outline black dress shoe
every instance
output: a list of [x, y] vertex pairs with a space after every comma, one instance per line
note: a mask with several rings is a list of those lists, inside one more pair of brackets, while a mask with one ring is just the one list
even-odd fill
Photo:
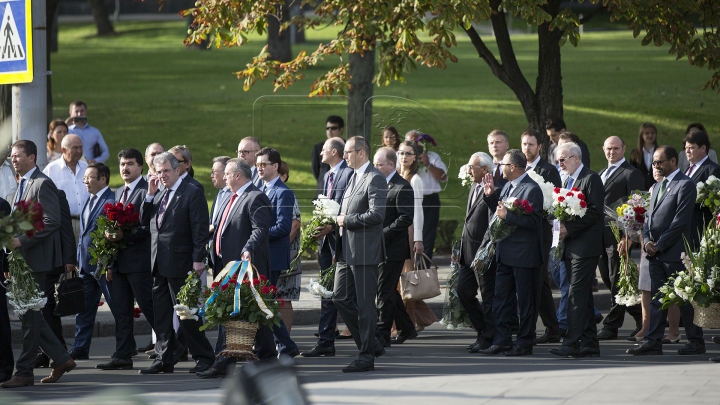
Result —
[[492, 355], [504, 353], [509, 351], [513, 348], [511, 346], [507, 346], [491, 345], [490, 347], [484, 350], [479, 350], [478, 353], [486, 355]]
[[225, 371], [222, 371], [211, 367], [206, 371], [196, 373], [196, 376], [200, 378], [207, 379], [217, 378], [222, 377], [226, 375]]
[[355, 360], [348, 366], [342, 369], [342, 372], [348, 373], [349, 372], [361, 372], [370, 371], [374, 370], [374, 364], [365, 361]]
[[505, 356], [522, 356], [529, 355], [533, 354], [532, 348], [527, 348], [519, 346], [515, 346], [509, 351], [505, 352]]
[[133, 364], [132, 360], [118, 359], [113, 358], [107, 363], [100, 364], [96, 365], [96, 369], [107, 370], [129, 370], [133, 369]]
[[612, 340], [617, 339], [618, 335], [617, 330], [613, 331], [609, 329], [605, 328], [604, 328], [599, 332], [597, 334], [597, 339], [600, 340]]
[[167, 365], [167, 366], [160, 362], [154, 362], [149, 368], [140, 370], [139, 373], [142, 374], [150, 374], [169, 373], [173, 373], [174, 369], [174, 365]]
[[554, 355], [561, 357], [570, 358], [575, 358], [579, 357], [580, 353], [579, 354], [579, 349], [572, 347], [563, 345], [558, 348], [550, 349], [549, 352]]
[[695, 341], [688, 341], [684, 346], [677, 351], [678, 354], [683, 355], [691, 355], [702, 354], [706, 352], [705, 344]]
[[292, 357], [290, 358], [294, 358], [297, 357], [300, 353], [299, 349], [296, 347], [295, 349], [278, 353], [278, 357], [282, 355], [286, 355]]
[[143, 347], [139, 347], [136, 349], [140, 352], [145, 352], [149, 350], [154, 350], [155, 346], [155, 344], [151, 342], [149, 344]]
[[75, 360], [85, 360], [89, 359], [89, 355], [88, 354], [84, 354], [74, 350], [70, 350], [69, 353], [72, 359]]
[[579, 351], [579, 357], [600, 357], [600, 350], [599, 348], [589, 347], [581, 347]]
[[720, 344], [720, 336], [713, 336], [711, 339], [714, 343], [719, 344]]
[[418, 331], [414, 330], [408, 334], [404, 334], [402, 335], [398, 334], [395, 339], [391, 340], [392, 345], [393, 344], [401, 344], [408, 340], [414, 339], [414, 338], [418, 337]]
[[636, 356], [647, 355], [663, 355], [662, 346], [653, 346], [646, 342], [641, 345], [627, 350], [626, 353]]
[[39, 353], [36, 359], [34, 366], [34, 368], [49, 368], [50, 366], [50, 361], [49, 357], [45, 354], [43, 353]]
[[324, 347], [316, 345], [313, 349], [307, 352], [302, 352], [300, 356], [307, 357], [314, 357], [327, 356], [325, 357], [335, 356], [335, 347], [333, 346], [328, 347]]
[[555, 343], [560, 342], [561, 338], [558, 334], [550, 334], [547, 330], [544, 334], [539, 337], [535, 339], [535, 344]]
[[189, 370], [189, 373], [197, 373], [206, 371], [210, 369], [212, 365], [211, 363], [198, 363], [196, 366]]
[[720, 357], [715, 357], [717, 358], [710, 358], [709, 361], [717, 363], [720, 363]]
[[492, 341], [485, 338], [481, 337], [467, 350], [471, 353], [477, 353], [481, 350], [486, 350], [492, 346]]

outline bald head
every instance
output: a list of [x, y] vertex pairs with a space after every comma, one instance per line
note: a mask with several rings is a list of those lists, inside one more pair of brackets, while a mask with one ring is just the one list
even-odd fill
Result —
[[73, 134], [69, 134], [62, 138], [61, 146], [63, 157], [68, 166], [74, 167], [77, 163], [82, 157], [83, 153], [83, 146], [81, 138], [78, 136]]
[[82, 148], [82, 141], [80, 137], [76, 135], [72, 134], [69, 134], [62, 138], [61, 147], [64, 148], [72, 146], [70, 145], [74, 145], [79, 144]]
[[605, 140], [603, 150], [608, 161], [608, 165], [613, 165], [624, 158], [625, 148], [624, 143], [622, 139], [616, 136], [611, 136]]

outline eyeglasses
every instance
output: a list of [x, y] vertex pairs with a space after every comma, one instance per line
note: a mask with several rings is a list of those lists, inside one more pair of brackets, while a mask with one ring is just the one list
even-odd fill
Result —
[[258, 162], [260, 163], [256, 163], [256, 167], [259, 168], [264, 168], [269, 165], [273, 165], [272, 164], [271, 162]]
[[224, 170], [211, 170], [211, 173], [210, 173], [212, 177], [215, 173], [224, 173]]
[[348, 150], [350, 151], [345, 151], [344, 150], [343, 155], [348, 155], [353, 152], [357, 152], [361, 150]]
[[573, 157], [577, 157], [577, 155], [573, 155], [565, 158], [558, 159], [559, 164], [560, 163], [563, 163], [564, 164], [566, 160], [567, 160]]
[[178, 159], [178, 162], [181, 163], [185, 163], [188, 161], [186, 160], [182, 160]]
[[331, 126], [327, 127], [326, 126], [326, 130], [330, 131], [334, 131], [340, 129], [338, 128], [340, 127], [336, 126], [329, 127]]
[[93, 179], [99, 179], [99, 176], [95, 177], [91, 176], [87, 176], [82, 178], [83, 181], [87, 181]]
[[657, 160], [652, 162], [652, 166], [654, 167], [657, 167], [664, 163], [668, 161], [670, 161], [670, 159], [666, 159], [662, 160]]
[[397, 155], [402, 156], [414, 156], [415, 154], [411, 152], [397, 152]]
[[259, 150], [238, 150], [237, 153], [239, 155], [247, 155], [251, 153], [257, 152]]
[[508, 166], [513, 165], [512, 163], [497, 163], [497, 166]]

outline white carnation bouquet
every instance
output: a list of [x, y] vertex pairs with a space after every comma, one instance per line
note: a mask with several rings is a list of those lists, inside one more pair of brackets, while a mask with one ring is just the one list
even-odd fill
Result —
[[463, 187], [469, 188], [471, 187], [473, 183], [473, 179], [471, 175], [469, 173], [468, 166], [467, 164], [462, 166], [461, 167], [459, 171], [458, 177], [461, 181]]
[[554, 209], [554, 205], [553, 204], [555, 200], [553, 195], [555, 187], [552, 183], [546, 182], [542, 176], [533, 170], [527, 172], [529, 177], [538, 184], [542, 191], [543, 195], [543, 214], [545, 218], [551, 215]]
[[316, 251], [318, 248], [318, 242], [314, 237], [318, 232], [316, 228], [334, 224], [341, 208], [340, 204], [333, 200], [323, 195], [319, 195], [317, 200], [312, 201], [316, 208], [313, 211], [313, 216], [301, 231], [301, 235], [300, 246], [297, 255], [292, 261], [287, 272], [291, 273], [302, 254], [308, 251]]
[[700, 203], [704, 207], [708, 207], [716, 215], [720, 210], [720, 180], [711, 174], [705, 182], [700, 182], [696, 185], [697, 189], [697, 196], [696, 203]]
[[7, 296], [10, 303], [14, 308], [16, 315], [20, 316], [24, 315], [27, 311], [40, 311], [45, 305], [48, 299], [39, 291], [39, 287], [33, 278], [32, 271], [25, 260], [22, 256], [19, 250], [14, 250], [9, 254], [8, 261], [9, 273], [12, 281], [7, 288]]
[[195, 271], [189, 271], [185, 283], [178, 293], [177, 299], [177, 303], [174, 308], [180, 320], [199, 320], [197, 314], [202, 302], [200, 300], [203, 292], [203, 288], [201, 279]]
[[318, 274], [319, 279], [310, 278], [307, 288], [310, 293], [315, 297], [321, 299], [327, 299], [332, 298], [333, 295], [336, 264], [334, 264], [327, 269], [321, 270]]

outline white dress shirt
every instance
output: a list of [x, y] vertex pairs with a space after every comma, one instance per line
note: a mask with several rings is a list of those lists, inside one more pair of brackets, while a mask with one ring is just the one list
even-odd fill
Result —
[[[83, 213], [85, 226], [87, 229], [90, 214], [93, 210], [95, 206], [98, 202], [99, 201], [99, 197], [102, 196], [109, 187], [108, 185], [98, 192], [98, 193], [90, 195], [91, 202], [89, 202], [85, 208], [85, 212]], [[93, 196], [94, 197], [95, 197], [94, 201], [92, 201]]]
[[541, 158], [539, 155], [538, 155], [536, 159], [532, 162], [528, 162], [526, 166], [526, 172], [534, 169], [538, 163]]
[[[428, 168], [423, 168], [422, 172], [418, 173], [423, 183], [423, 195], [428, 195], [440, 192], [441, 190], [440, 182], [429, 172]], [[443, 170], [445, 172], [447, 172], [447, 167], [442, 161], [440, 157], [437, 153], [431, 151], [426, 153], [429, 159], [429, 164]]]
[[[129, 184], [130, 185], [126, 184], [126, 193], [125, 191], [126, 198], [126, 203], [125, 201], [126, 205], [130, 199], [130, 197], [132, 193], [137, 186], [137, 185], [142, 177], [143, 176], [139, 176], [139, 177]], [[119, 197], [122, 198], [122, 197], [123, 196]], [[120, 199], [119, 202], [121, 202]]]
[[652, 166], [653, 156], [655, 151], [655, 147], [654, 147], [648, 152], [644, 147], [642, 148], [643, 154], [643, 159], [647, 170], [651, 170]]
[[[613, 164], [610, 164], [603, 173], [601, 177], [603, 184], [605, 184], [609, 176], [613, 174], [621, 164], [625, 162], [625, 158], [623, 158], [617, 162]], [[610, 170], [611, 166], [613, 168], [611, 173]]]
[[86, 162], [78, 161], [74, 172], [70, 169], [65, 160], [62, 158], [54, 161], [47, 165], [43, 171], [55, 184], [57, 188], [64, 191], [69, 205], [71, 216], [79, 216], [87, 199], [90, 195], [84, 183], [83, 178], [88, 165]]
[[[688, 168], [685, 172], [685, 174], [689, 177], [695, 174], [700, 167], [709, 157], [709, 155], [706, 155], [702, 160], [697, 163], [695, 163], [693, 167], [691, 163], [688, 162]], [[690, 168], [692, 167], [692, 173], [690, 173]]]

